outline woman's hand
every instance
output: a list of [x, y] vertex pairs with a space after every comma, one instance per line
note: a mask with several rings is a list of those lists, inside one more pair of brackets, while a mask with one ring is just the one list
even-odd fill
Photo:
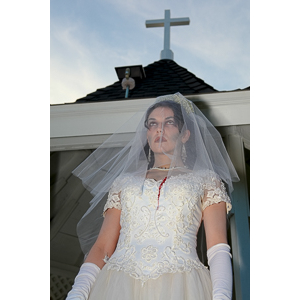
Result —
[[111, 208], [106, 211], [105, 218], [102, 225], [100, 232], [97, 239], [95, 243], [91, 249], [84, 263], [81, 267], [79, 272], [75, 279], [74, 284], [71, 291], [68, 293], [67, 300], [84, 300], [88, 299], [90, 291], [96, 279], [98, 274], [102, 268], [105, 264], [104, 260], [103, 260], [106, 255], [110, 257], [114, 251], [116, 247], [120, 232], [120, 215], [121, 211], [115, 208]]

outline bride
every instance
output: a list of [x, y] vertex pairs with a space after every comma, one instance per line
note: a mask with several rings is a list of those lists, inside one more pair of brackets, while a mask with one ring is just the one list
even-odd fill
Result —
[[[160, 97], [148, 108], [138, 126], [134, 137], [118, 154], [113, 154], [107, 145], [121, 139], [121, 135], [116, 133], [75, 170], [74, 174], [79, 177], [94, 196], [91, 206], [78, 225], [78, 234], [81, 245], [87, 256], [66, 299], [179, 299], [231, 299], [232, 291], [232, 275], [230, 247], [227, 242], [226, 214], [231, 208], [229, 193], [233, 190], [231, 181], [237, 181], [238, 177], [231, 162], [218, 132], [193, 103], [178, 93]], [[209, 269], [200, 262], [196, 250], [198, 229], [204, 221]], [[99, 204], [107, 191], [108, 195], [104, 208]], [[103, 212], [104, 220], [100, 217]]]

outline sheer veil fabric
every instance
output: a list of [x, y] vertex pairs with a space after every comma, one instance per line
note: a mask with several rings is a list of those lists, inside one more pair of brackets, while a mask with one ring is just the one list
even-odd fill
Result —
[[[179, 93], [158, 97], [154, 103], [149, 107], [137, 124], [136, 130], [132, 138], [125, 146], [121, 147], [124, 139], [124, 132], [130, 132], [129, 128], [133, 122], [140, 114], [136, 115], [121, 127], [120, 131], [115, 133], [109, 138], [72, 172], [81, 179], [83, 184], [94, 197], [90, 203], [90, 207], [78, 224], [77, 231], [82, 250], [87, 254], [97, 238], [103, 219], [103, 209], [108, 192], [116, 179], [128, 176], [133, 176], [140, 187], [140, 191], [142, 192], [144, 182], [150, 175], [161, 174], [156, 180], [162, 180], [164, 185], [168, 185], [168, 178], [175, 176], [183, 176], [188, 173], [195, 172], [212, 172], [227, 185], [230, 194], [233, 190], [232, 182], [240, 180], [239, 179], [223, 143], [221, 135], [202, 113], [194, 104]], [[166, 170], [155, 173], [167, 161], [170, 166]]]

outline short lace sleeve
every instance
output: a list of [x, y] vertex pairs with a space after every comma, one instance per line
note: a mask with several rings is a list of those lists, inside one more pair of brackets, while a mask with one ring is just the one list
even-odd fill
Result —
[[104, 218], [105, 217], [106, 211], [110, 208], [115, 208], [121, 210], [121, 196], [120, 198], [121, 192], [121, 179], [119, 178], [117, 178], [113, 183], [109, 191], [108, 198], [104, 207], [103, 214]]
[[206, 175], [204, 179], [204, 195], [202, 199], [202, 211], [209, 206], [216, 203], [222, 202], [226, 202], [227, 210], [227, 214], [232, 208], [231, 201], [226, 191], [225, 185], [224, 184], [217, 175], [213, 172], [208, 172], [210, 173]]

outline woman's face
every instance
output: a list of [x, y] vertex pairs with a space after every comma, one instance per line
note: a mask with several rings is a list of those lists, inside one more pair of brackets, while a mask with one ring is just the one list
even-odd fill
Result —
[[177, 125], [174, 118], [174, 113], [172, 109], [168, 107], [158, 107], [152, 111], [148, 118], [147, 126], [148, 125], [147, 137], [149, 145], [152, 151], [156, 154], [164, 153], [165, 154], [173, 154], [177, 144], [178, 147], [178, 140], [180, 133]]

